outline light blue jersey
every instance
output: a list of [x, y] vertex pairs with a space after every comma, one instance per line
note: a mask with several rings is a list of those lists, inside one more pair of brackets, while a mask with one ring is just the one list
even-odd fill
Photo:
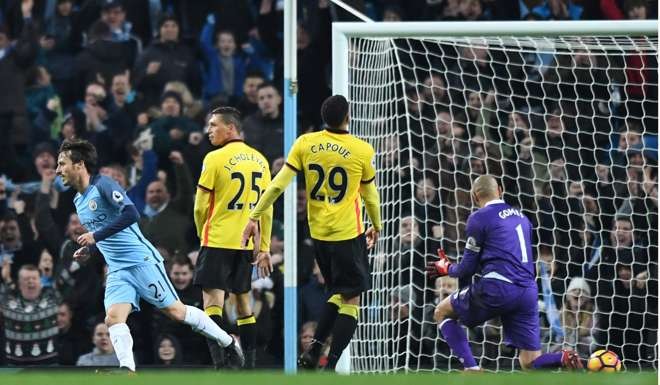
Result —
[[[123, 189], [112, 179], [106, 176], [96, 175], [91, 178], [89, 187], [82, 193], [78, 193], [74, 198], [74, 203], [82, 224], [88, 232], [95, 232], [109, 225], [120, 215], [124, 206], [133, 205]], [[141, 232], [136, 222], [104, 240], [95, 243], [104, 257], [110, 272], [126, 269], [139, 265], [157, 264], [162, 263], [163, 260], [156, 248], [147, 240]]]

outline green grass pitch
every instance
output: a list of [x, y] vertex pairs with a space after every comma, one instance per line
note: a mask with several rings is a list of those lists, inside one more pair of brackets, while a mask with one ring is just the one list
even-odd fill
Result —
[[583, 373], [533, 373], [495, 374], [491, 373], [477, 374], [452, 373], [424, 374], [358, 375], [343, 376], [326, 374], [301, 374], [289, 376], [279, 372], [235, 373], [205, 371], [143, 370], [135, 376], [119, 375], [103, 375], [85, 371], [63, 372], [58, 370], [57, 372], [44, 372], [16, 373], [0, 372], [0, 385], [109, 385], [122, 384], [139, 385], [143, 384], [164, 385], [293, 385], [301, 384], [322, 385], [351, 385], [355, 384], [376, 385], [468, 385], [476, 384], [495, 385], [557, 385], [566, 384], [589, 385], [604, 385], [611, 384], [622, 385], [645, 384], [658, 384], [658, 372], [601, 374]]

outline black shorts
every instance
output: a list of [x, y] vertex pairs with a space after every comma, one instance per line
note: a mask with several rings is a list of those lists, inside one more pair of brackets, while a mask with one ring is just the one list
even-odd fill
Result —
[[237, 294], [248, 293], [251, 289], [252, 267], [251, 262], [253, 258], [253, 250], [240, 250], [206, 247], [201, 247], [197, 260], [193, 280], [194, 285], [207, 289], [219, 289], [231, 292]]
[[327, 286], [332, 294], [340, 294], [346, 298], [352, 298], [371, 288], [371, 283], [365, 235], [363, 234], [353, 239], [340, 241], [328, 241], [314, 240], [314, 244], [316, 259]]

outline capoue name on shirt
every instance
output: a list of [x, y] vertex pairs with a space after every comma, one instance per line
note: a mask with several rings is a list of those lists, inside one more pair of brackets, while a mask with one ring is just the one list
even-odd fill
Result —
[[310, 152], [315, 154], [324, 151], [336, 152], [340, 155], [345, 159], [349, 158], [351, 154], [347, 149], [336, 143], [327, 142], [325, 143], [318, 143], [310, 145]]

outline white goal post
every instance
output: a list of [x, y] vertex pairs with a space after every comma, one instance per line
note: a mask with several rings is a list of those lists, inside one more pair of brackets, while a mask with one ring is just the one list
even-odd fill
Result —
[[[597, 348], [608, 348], [621, 355], [627, 370], [657, 369], [657, 248], [658, 20], [625, 21], [332, 23], [333, 93], [345, 95], [350, 102], [351, 132], [371, 143], [376, 150], [377, 183], [381, 196], [384, 228], [379, 243], [370, 256], [373, 288], [362, 296], [359, 325], [350, 347], [350, 367], [352, 372], [442, 371], [463, 369], [437, 333], [432, 316], [435, 301], [467, 283], [448, 280], [428, 281], [424, 275], [424, 264], [442, 246], [452, 258], [461, 260], [466, 216], [475, 209], [469, 197], [470, 179], [489, 172], [501, 180], [507, 202], [522, 209], [538, 229], [533, 257], [539, 260], [539, 304], [544, 352], [571, 347], [584, 356]], [[506, 346], [498, 320], [467, 331], [475, 358], [488, 370], [503, 371], [518, 370], [515, 351]]]

